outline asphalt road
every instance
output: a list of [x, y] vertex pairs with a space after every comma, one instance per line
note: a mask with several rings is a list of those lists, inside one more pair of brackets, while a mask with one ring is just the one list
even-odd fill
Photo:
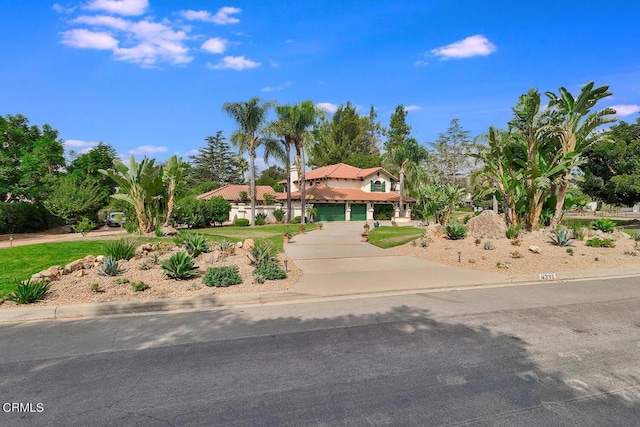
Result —
[[[65, 425], [93, 426], [232, 425], [260, 426], [275, 425], [437, 425], [632, 426], [640, 424], [640, 278], [471, 290], [192, 312], [103, 317], [83, 320], [4, 324], [0, 329], [0, 426]], [[6, 404], [22, 403], [22, 413]]]

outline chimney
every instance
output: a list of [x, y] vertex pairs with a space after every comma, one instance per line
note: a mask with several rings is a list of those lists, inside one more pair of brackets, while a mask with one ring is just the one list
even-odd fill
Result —
[[291, 192], [299, 191], [299, 187], [296, 182], [299, 178], [297, 167], [295, 165], [291, 165], [289, 173], [290, 173], [291, 185]]

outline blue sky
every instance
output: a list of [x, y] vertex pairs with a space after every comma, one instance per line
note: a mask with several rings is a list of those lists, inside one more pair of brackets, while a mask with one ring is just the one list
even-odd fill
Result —
[[221, 110], [224, 101], [245, 101], [255, 95], [284, 104], [310, 99], [329, 110], [350, 100], [365, 115], [373, 104], [383, 125], [400, 102], [407, 107], [414, 136], [422, 143], [434, 141], [454, 117], [474, 136], [486, 131], [490, 125], [505, 127], [518, 96], [532, 87], [555, 92], [563, 85], [576, 94], [586, 81], [610, 85], [613, 95], [600, 106], [616, 106], [622, 120], [635, 121], [640, 109], [640, 2], [615, 0], [598, 4], [575, 0], [525, 2], [456, 0], [390, 1], [228, 1], [90, 0], [28, 1], [0, 0], [0, 43], [2, 51], [0, 114], [24, 114], [35, 125], [52, 124], [70, 149], [84, 150], [101, 141], [111, 145], [124, 157], [146, 155], [162, 160], [173, 154], [188, 155], [204, 145], [203, 139], [221, 129], [228, 137], [236, 125]]

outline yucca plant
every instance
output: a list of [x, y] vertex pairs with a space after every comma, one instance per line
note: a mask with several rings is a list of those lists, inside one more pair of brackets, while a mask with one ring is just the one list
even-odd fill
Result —
[[195, 264], [194, 259], [185, 252], [179, 252], [172, 255], [167, 259], [160, 263], [166, 277], [176, 280], [184, 280], [192, 278], [196, 276], [198, 267]]
[[97, 271], [99, 275], [108, 276], [113, 276], [117, 275], [120, 270], [118, 260], [108, 254], [104, 259]]
[[445, 226], [445, 232], [449, 238], [449, 239], [454, 240], [465, 239], [467, 232], [467, 227], [463, 225], [459, 224], [454, 224]]
[[189, 255], [196, 257], [202, 253], [207, 253], [210, 249], [209, 244], [205, 236], [201, 234], [190, 233], [185, 235], [184, 234], [183, 246]]
[[507, 227], [506, 232], [506, 237], [512, 240], [518, 238], [520, 234], [522, 228], [520, 224], [516, 225], [512, 224]]
[[274, 245], [270, 241], [266, 240], [258, 240], [253, 248], [249, 251], [248, 257], [252, 266], [258, 266], [264, 263], [271, 262], [277, 262], [277, 253]]
[[591, 225], [592, 229], [601, 231], [607, 233], [613, 232], [615, 228], [615, 222], [612, 220], [608, 218], [599, 218], [595, 220], [591, 223]]
[[119, 239], [106, 242], [104, 246], [105, 255], [112, 257], [115, 261], [122, 260], [129, 260], [135, 255], [135, 251], [138, 244], [135, 240], [125, 239]]
[[231, 241], [225, 238], [222, 238], [216, 242], [216, 246], [219, 251], [224, 252], [230, 251], [229, 250], [233, 244]]
[[562, 228], [553, 230], [551, 238], [554, 245], [562, 247], [567, 246], [572, 238], [570, 229]]
[[44, 299], [51, 286], [44, 279], [31, 281], [33, 280], [30, 279], [25, 282], [21, 282], [17, 280], [18, 285], [15, 291], [8, 295], [7, 300], [21, 304], [29, 304]]
[[484, 250], [494, 250], [495, 248], [495, 247], [494, 243], [490, 241], [486, 241], [483, 246]]

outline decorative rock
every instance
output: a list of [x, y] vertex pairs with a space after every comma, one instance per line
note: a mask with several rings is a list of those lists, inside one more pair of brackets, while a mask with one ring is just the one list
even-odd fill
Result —
[[255, 247], [255, 243], [253, 239], [246, 239], [243, 243], [242, 248], [247, 251], [248, 251], [254, 248]]
[[66, 265], [63, 270], [63, 274], [66, 275], [66, 274], [70, 274], [78, 270], [85, 268], [84, 265], [84, 261], [83, 259], [79, 259], [71, 262]]
[[42, 277], [49, 280], [57, 278], [61, 276], [62, 274], [63, 269], [59, 266], [53, 266], [48, 269], [44, 270], [39, 273], [43, 276]]
[[430, 225], [426, 227], [425, 236], [425, 237], [429, 243], [430, 242], [436, 241], [442, 239], [443, 233], [443, 229], [442, 225], [438, 224], [430, 224]]
[[503, 218], [495, 212], [491, 210], [485, 210], [479, 215], [468, 220], [467, 225], [469, 235], [475, 238], [484, 238], [497, 239], [506, 237], [507, 226]]
[[100, 255], [96, 257], [95, 262], [100, 264], [104, 262], [104, 257], [105, 259], [104, 255]]
[[147, 255], [149, 253], [154, 251], [154, 247], [153, 244], [149, 243], [145, 243], [136, 248], [135, 252], [135, 256], [139, 258], [140, 257]]
[[174, 228], [169, 226], [165, 226], [160, 229], [164, 236], [173, 236], [177, 235], [177, 230]]
[[96, 257], [92, 255], [88, 255], [82, 260], [83, 262], [83, 267], [84, 269], [88, 269], [93, 268], [96, 258]]
[[532, 245], [528, 248], [531, 252], [535, 253], [540, 254], [540, 247], [534, 245]]
[[80, 270], [75, 271], [70, 275], [73, 277], [80, 278], [78, 277], [83, 277], [86, 273], [84, 269], [80, 269]]
[[44, 279], [44, 276], [40, 273], [36, 273], [31, 276], [31, 280], [39, 280]]
[[239, 249], [241, 249], [243, 246], [243, 242], [240, 241], [236, 243], [236, 247]]

